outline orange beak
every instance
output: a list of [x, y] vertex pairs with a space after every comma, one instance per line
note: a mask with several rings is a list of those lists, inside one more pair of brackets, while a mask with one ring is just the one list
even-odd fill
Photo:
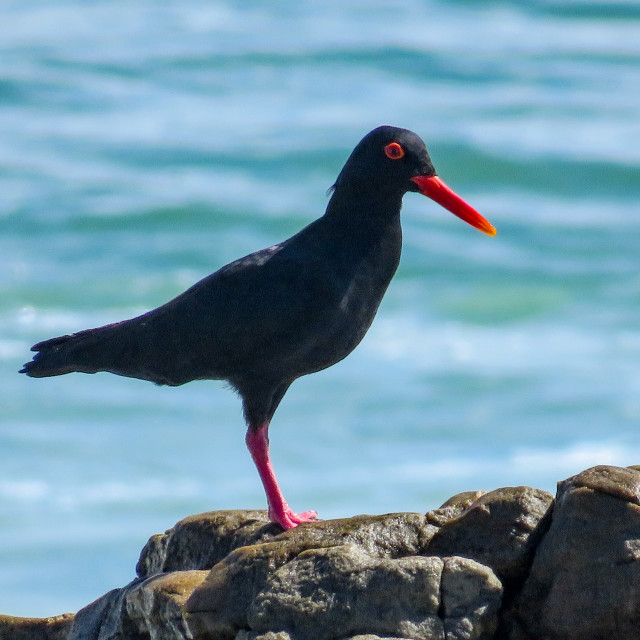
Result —
[[496, 236], [497, 230], [482, 215], [468, 204], [442, 181], [437, 175], [432, 176], [417, 176], [410, 179], [418, 186], [420, 193], [430, 198], [466, 222], [489, 236]]

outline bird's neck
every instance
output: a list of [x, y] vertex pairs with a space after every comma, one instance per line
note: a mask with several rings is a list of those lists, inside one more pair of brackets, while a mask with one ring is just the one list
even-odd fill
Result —
[[347, 260], [350, 264], [360, 261], [364, 264], [375, 265], [376, 277], [384, 283], [381, 287], [383, 292], [398, 266], [402, 244], [402, 234], [400, 222], [401, 195], [393, 197], [380, 192], [354, 193], [342, 187], [335, 191], [328, 205], [325, 215], [317, 221], [323, 228], [326, 235], [334, 246], [341, 246], [343, 250], [336, 251], [337, 259]]
[[347, 227], [364, 229], [369, 228], [381, 230], [390, 226], [399, 225], [400, 213], [402, 202], [402, 193], [380, 189], [372, 189], [362, 185], [357, 184], [353, 185], [341, 185], [336, 188], [328, 204], [324, 218], [333, 223]]

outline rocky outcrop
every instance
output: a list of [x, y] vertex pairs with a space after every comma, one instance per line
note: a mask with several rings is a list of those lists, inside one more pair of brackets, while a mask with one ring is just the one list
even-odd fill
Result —
[[505, 640], [640, 639], [640, 470], [597, 466], [559, 484], [556, 499], [544, 491], [523, 487], [460, 494], [426, 515], [411, 513], [365, 516], [306, 524], [284, 533], [261, 511], [220, 511], [188, 517], [164, 534], [153, 535], [141, 553], [135, 581], [107, 594], [74, 615], [40, 620], [0, 617], [0, 640], [383, 640], [388, 638], [422, 640], [490, 639]]
[[514, 623], [511, 636], [515, 640], [526, 640], [530, 638], [561, 638], [565, 640], [592, 638], [611, 638], [617, 640], [638, 640], [640, 636], [640, 470], [602, 466], [590, 469], [559, 484], [550, 528], [538, 546], [530, 572], [513, 609]]

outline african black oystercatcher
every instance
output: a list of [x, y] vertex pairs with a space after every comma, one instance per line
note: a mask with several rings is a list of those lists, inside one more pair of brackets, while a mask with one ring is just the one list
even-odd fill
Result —
[[32, 377], [49, 377], [73, 372], [94, 373], [101, 371], [173, 386], [201, 379], [227, 380], [241, 396], [247, 426], [246, 442], [264, 486], [271, 518], [286, 530], [316, 518], [316, 512], [294, 513], [285, 502], [270, 461], [268, 431], [271, 418], [293, 380], [331, 366], [347, 356], [362, 339], [371, 324], [388, 285], [398, 267], [401, 251], [400, 213], [403, 195], [409, 191], [423, 193], [487, 235], [495, 235], [496, 229], [438, 178], [424, 143], [413, 131], [383, 125], [367, 134], [355, 148], [338, 177], [324, 215], [287, 240], [230, 263], [164, 305], [135, 318], [39, 342], [32, 349], [37, 354], [21, 371]]

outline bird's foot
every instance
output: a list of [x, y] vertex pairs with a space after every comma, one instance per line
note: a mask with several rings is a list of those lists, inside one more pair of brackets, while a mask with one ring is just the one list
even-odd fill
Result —
[[317, 513], [314, 511], [309, 511], [299, 514], [294, 512], [285, 504], [282, 509], [269, 508], [269, 516], [272, 521], [278, 523], [284, 530], [288, 530], [294, 528], [300, 524], [317, 520]]

